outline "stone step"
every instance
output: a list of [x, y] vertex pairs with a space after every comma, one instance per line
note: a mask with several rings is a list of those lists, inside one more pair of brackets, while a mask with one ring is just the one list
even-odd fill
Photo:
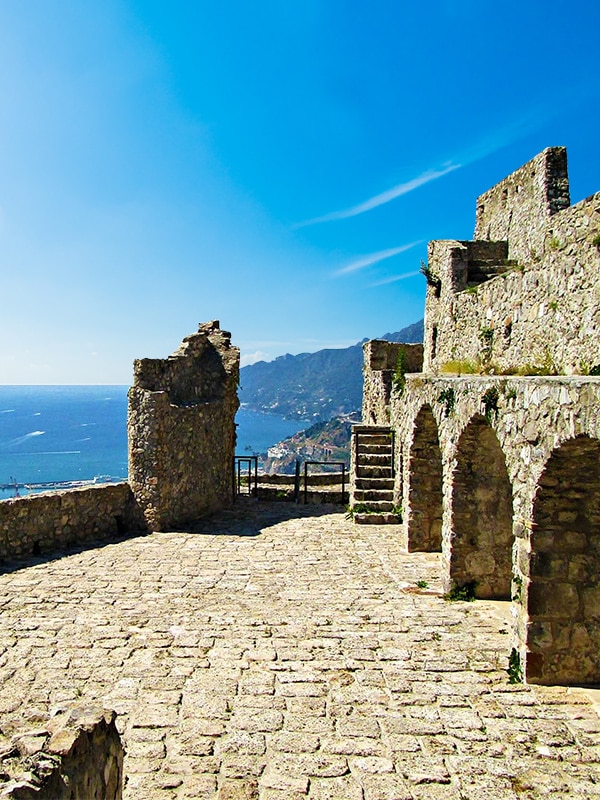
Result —
[[357, 524], [362, 524], [364, 525], [369, 524], [373, 525], [378, 524], [400, 524], [402, 520], [398, 515], [390, 513], [358, 513], [354, 515], [354, 522]]
[[[364, 510], [368, 513], [373, 512], [388, 512], [393, 510], [394, 506], [393, 499], [388, 499], [384, 500], [371, 500], [360, 503], [368, 508]], [[358, 498], [354, 497], [355, 501]]]
[[386, 452], [390, 453], [392, 449], [392, 444], [388, 438], [388, 442], [359, 442], [355, 452], [360, 453], [382, 453]]
[[374, 502], [389, 502], [393, 503], [393, 495], [394, 497], [393, 489], [388, 490], [368, 489], [355, 489], [353, 493], [354, 500], [359, 503], [365, 503], [370, 505]]
[[372, 477], [357, 477], [355, 480], [355, 489], [382, 489], [393, 490], [394, 486], [394, 478]]
[[391, 465], [386, 466], [372, 465], [362, 465], [358, 464], [356, 468], [356, 478], [366, 479], [377, 478], [393, 479], [392, 469]]
[[367, 453], [358, 458], [358, 466], [387, 466], [391, 465], [391, 453]]

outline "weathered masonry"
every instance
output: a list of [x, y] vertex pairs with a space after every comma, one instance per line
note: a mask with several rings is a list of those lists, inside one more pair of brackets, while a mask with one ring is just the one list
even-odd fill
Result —
[[230, 334], [221, 330], [217, 321], [199, 325], [198, 332], [185, 338], [179, 349], [167, 359], [140, 359], [134, 363], [134, 383], [129, 393], [128, 437], [129, 443], [129, 482], [149, 528], [156, 531], [179, 525], [228, 506], [233, 500], [232, 468], [235, 445], [235, 414], [238, 408], [237, 386], [239, 382], [239, 350], [230, 344]]
[[515, 611], [515, 651], [529, 683], [592, 684], [600, 682], [600, 382], [600, 252], [600, 193], [570, 207], [565, 148], [549, 148], [477, 199], [475, 241], [434, 241], [429, 246], [423, 365], [407, 375], [398, 363], [399, 346], [377, 341], [365, 345], [363, 424], [390, 431], [395, 439], [394, 500], [402, 503], [410, 550], [441, 551], [446, 591], [457, 587], [483, 598], [513, 599]]

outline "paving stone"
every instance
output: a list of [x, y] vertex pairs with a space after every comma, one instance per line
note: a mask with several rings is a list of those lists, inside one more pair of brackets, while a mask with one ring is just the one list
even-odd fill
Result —
[[[31, 565], [24, 562], [0, 575], [0, 602], [3, 625], [0, 634], [0, 728], [10, 732], [11, 720], [29, 719], [31, 731], [48, 710], [77, 698], [115, 708], [126, 751], [124, 800], [184, 800], [190, 798], [245, 800], [444, 800], [562, 796], [600, 799], [600, 703], [591, 690], [510, 685], [505, 670], [510, 650], [511, 607], [506, 603], [449, 604], [441, 598], [438, 554], [407, 553], [400, 526], [356, 526], [328, 508], [252, 503], [198, 523], [193, 531], [148, 535]], [[420, 579], [427, 580], [432, 591], [412, 592]]]

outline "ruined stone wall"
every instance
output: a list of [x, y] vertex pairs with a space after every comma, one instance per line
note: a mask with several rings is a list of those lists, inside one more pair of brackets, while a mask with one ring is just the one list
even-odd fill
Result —
[[362, 419], [364, 424], [374, 423], [374, 417], [378, 409], [388, 408], [394, 387], [394, 376], [398, 374], [399, 357], [402, 352], [401, 365], [404, 373], [420, 372], [423, 364], [423, 345], [398, 343], [385, 340], [371, 340], [363, 345], [364, 364], [363, 369], [363, 396]]
[[1, 753], [0, 797], [15, 800], [121, 800], [123, 779], [123, 748], [115, 723], [116, 713], [95, 707], [73, 707], [36, 723], [4, 719], [0, 733]]
[[0, 502], [0, 561], [19, 556], [43, 554], [72, 545], [108, 538], [143, 529], [144, 523], [128, 483], [120, 483], [88, 487], [64, 491], [50, 492], [7, 500]]
[[233, 500], [232, 468], [235, 445], [235, 414], [238, 408], [237, 387], [239, 380], [239, 349], [230, 346], [230, 334], [221, 330], [217, 321], [199, 325], [198, 332], [185, 338], [180, 348], [168, 359], [145, 359], [134, 362], [134, 383], [129, 393], [128, 433], [129, 439], [129, 481], [149, 527], [158, 530], [186, 523], [205, 514], [228, 506]]
[[[520, 368], [540, 373], [585, 374], [600, 363], [600, 192], [570, 208], [564, 207], [568, 197], [565, 177], [545, 176], [540, 166], [548, 166], [548, 157], [556, 148], [545, 152], [478, 200], [479, 215], [475, 235], [508, 236], [506, 241], [439, 241], [430, 243], [428, 263], [431, 284], [427, 289], [424, 370], [437, 372], [452, 368], [499, 372], [513, 371]], [[527, 198], [540, 183], [545, 188], [540, 196], [547, 200], [528, 203]], [[531, 184], [520, 178], [532, 171]], [[506, 191], [505, 205], [498, 210]], [[541, 208], [539, 218], [533, 213]]]
[[483, 194], [477, 199], [475, 232], [474, 239], [480, 240], [508, 242], [508, 258], [528, 263], [533, 249], [542, 252], [548, 223], [553, 215], [570, 206], [570, 198], [566, 148], [561, 147], [548, 148]]

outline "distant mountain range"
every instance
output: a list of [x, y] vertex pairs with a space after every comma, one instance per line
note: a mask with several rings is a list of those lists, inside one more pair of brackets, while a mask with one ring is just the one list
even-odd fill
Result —
[[[326, 349], [315, 352], [281, 356], [270, 362], [263, 361], [243, 367], [240, 372], [240, 401], [252, 410], [271, 413], [290, 418], [310, 419], [316, 422], [323, 421], [362, 409], [362, 373], [364, 340], [350, 347], [341, 349]], [[423, 342], [423, 319], [395, 333], [388, 333], [378, 338], [397, 342], [414, 343]]]

